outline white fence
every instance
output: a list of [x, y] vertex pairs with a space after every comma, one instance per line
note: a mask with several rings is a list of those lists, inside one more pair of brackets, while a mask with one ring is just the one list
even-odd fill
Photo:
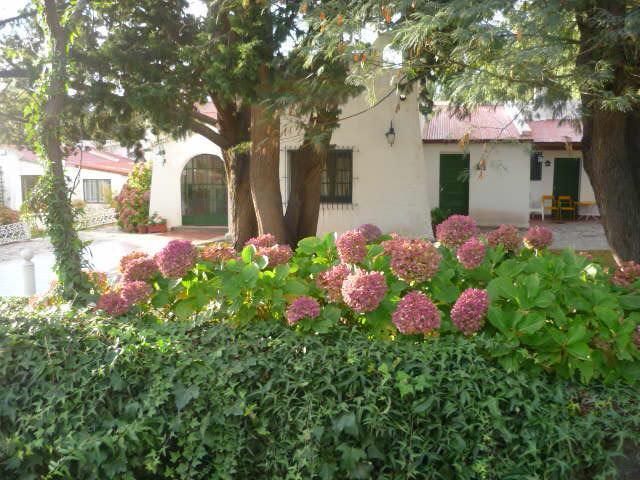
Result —
[[81, 230], [102, 225], [106, 225], [116, 223], [117, 219], [115, 208], [109, 208], [107, 209], [102, 209], [86, 212], [77, 222], [77, 229]]
[[[0, 245], [31, 239], [31, 230], [32, 226], [40, 228], [44, 228], [43, 224], [36, 220], [32, 220], [33, 225], [28, 222], [22, 222], [5, 225], [0, 225]], [[117, 217], [115, 209], [111, 208], [107, 209], [93, 210], [86, 213], [76, 221], [76, 229], [81, 230], [98, 226], [113, 224], [117, 222]]]
[[27, 240], [31, 238], [31, 227], [26, 223], [21, 222], [5, 225], [0, 225], [0, 245], [20, 241]]

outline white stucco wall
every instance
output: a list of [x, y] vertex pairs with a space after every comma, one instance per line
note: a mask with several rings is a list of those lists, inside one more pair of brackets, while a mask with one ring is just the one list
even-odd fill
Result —
[[72, 199], [77, 200], [84, 200], [84, 184], [83, 180], [95, 180], [102, 179], [110, 180], [112, 196], [114, 198], [119, 193], [127, 179], [127, 175], [81, 168], [78, 177], [78, 169], [73, 167], [65, 167], [65, 173], [72, 183], [77, 180], [77, 185], [72, 195]]
[[[353, 149], [353, 186], [352, 205], [321, 205], [318, 228], [319, 234], [336, 231], [341, 232], [365, 223], [377, 224], [384, 232], [397, 232], [409, 235], [430, 235], [430, 227], [429, 173], [423, 160], [420, 136], [418, 103], [415, 93], [408, 94], [403, 102], [395, 93], [367, 112], [341, 122], [333, 134], [332, 141], [336, 148]], [[288, 193], [285, 179], [287, 150], [299, 148], [300, 137], [293, 134], [284, 119], [280, 168], [282, 189], [285, 200]], [[365, 93], [358, 97], [350, 100], [342, 109], [341, 117], [346, 117], [371, 107]], [[391, 88], [388, 79], [379, 81], [375, 93], [381, 98]], [[397, 138], [393, 146], [389, 145], [385, 136], [392, 119]]]
[[[17, 151], [10, 149], [0, 148], [0, 161], [0, 167], [2, 171], [2, 178], [4, 190], [4, 204], [10, 208], [15, 210], [19, 210], [24, 200], [22, 197], [22, 187], [21, 176], [26, 175], [43, 175], [44, 171], [43, 167], [40, 162], [29, 161], [22, 159]], [[76, 199], [84, 200], [83, 183], [83, 179], [107, 179], [111, 180], [111, 185], [112, 193], [114, 197], [119, 193], [126, 180], [127, 176], [115, 173], [86, 169], [81, 169], [77, 185], [71, 198]], [[78, 168], [66, 167], [65, 172], [66, 177], [72, 182], [75, 180], [78, 174]]]
[[[529, 222], [530, 143], [503, 143], [471, 143], [463, 149], [456, 143], [436, 143], [424, 144], [423, 149], [424, 162], [429, 173], [430, 205], [439, 206], [439, 191], [440, 155], [444, 153], [468, 153], [470, 157], [469, 200], [469, 214], [482, 226], [492, 226], [507, 223], [526, 228]], [[481, 158], [486, 159], [486, 169], [482, 175], [475, 168]]]
[[4, 194], [4, 204], [10, 208], [18, 211], [23, 202], [22, 193], [21, 175], [43, 175], [43, 168], [39, 163], [26, 161], [21, 159], [17, 151], [3, 148], [1, 150], [4, 154], [0, 156], [0, 166], [2, 170]]
[[167, 219], [168, 228], [182, 225], [181, 186], [181, 178], [182, 170], [189, 160], [198, 155], [205, 154], [211, 154], [222, 158], [220, 148], [209, 140], [199, 135], [191, 135], [181, 140], [171, 140], [164, 143], [165, 157], [165, 164], [161, 158], [154, 159], [152, 170], [152, 179], [150, 201], [150, 214], [156, 213]]
[[[551, 150], [542, 150], [543, 157], [542, 176], [541, 181], [531, 181], [531, 198], [532, 202], [540, 202], [542, 195], [553, 195], [553, 189], [554, 163], [555, 158], [579, 158], [581, 171], [579, 188], [580, 196], [579, 201], [595, 201], [595, 196], [589, 179], [583, 165], [581, 151]], [[551, 162], [551, 166], [544, 166], [544, 162], [548, 160]]]

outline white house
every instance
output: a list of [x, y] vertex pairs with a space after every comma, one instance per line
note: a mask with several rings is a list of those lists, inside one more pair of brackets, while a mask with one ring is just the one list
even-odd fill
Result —
[[[81, 152], [77, 152], [65, 159], [65, 174], [71, 184], [75, 185], [72, 198], [86, 202], [88, 206], [97, 207], [104, 206], [120, 191], [133, 167], [134, 161], [124, 156], [109, 152], [88, 149]], [[32, 151], [3, 144], [0, 148], [0, 203], [14, 210], [19, 210], [26, 197], [44, 171], [42, 163]]]
[[[349, 101], [342, 109], [342, 119], [332, 138], [333, 147], [323, 173], [322, 198], [318, 232], [343, 231], [363, 223], [375, 223], [384, 230], [416, 235], [430, 233], [430, 210], [437, 206], [454, 213], [470, 214], [483, 226], [511, 223], [521, 227], [528, 226], [531, 212], [539, 209], [543, 195], [570, 195], [573, 201], [593, 202], [594, 195], [582, 165], [580, 150], [580, 133], [571, 126], [554, 120], [540, 120], [519, 126], [510, 110], [503, 106], [482, 106], [462, 120], [446, 105], [437, 105], [433, 114], [426, 118], [419, 112], [417, 94], [399, 95], [387, 80], [377, 86], [378, 102], [372, 106], [364, 94]], [[179, 141], [169, 141], [164, 146], [164, 156], [154, 161], [150, 209], [167, 219], [170, 227], [185, 225], [226, 225], [228, 221], [225, 176], [219, 147], [202, 137], [193, 135]], [[293, 152], [299, 147], [302, 136], [285, 117], [282, 124], [280, 173], [284, 208], [287, 203], [289, 168]], [[395, 134], [393, 143], [387, 134], [392, 127]], [[208, 114], [215, 115], [215, 108], [208, 106]]]

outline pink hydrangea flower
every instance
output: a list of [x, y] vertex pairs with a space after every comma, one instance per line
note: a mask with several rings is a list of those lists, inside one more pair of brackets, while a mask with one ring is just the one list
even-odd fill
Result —
[[118, 291], [110, 290], [101, 295], [98, 300], [96, 306], [96, 310], [101, 310], [111, 316], [116, 317], [123, 315], [128, 311], [130, 305], [120, 294]]
[[263, 247], [264, 248], [275, 246], [277, 243], [276, 237], [273, 234], [267, 233], [251, 238], [245, 242], [245, 246], [252, 245], [256, 247], [256, 249]]
[[172, 240], [159, 252], [155, 256], [155, 260], [162, 274], [167, 277], [172, 278], [178, 278], [184, 276], [195, 264], [197, 257], [197, 250], [193, 244], [187, 240]]
[[392, 244], [387, 244], [387, 248], [391, 253], [390, 267], [393, 273], [399, 278], [405, 281], [425, 282], [434, 276], [438, 271], [442, 256], [434, 245], [430, 242], [420, 239], [399, 239], [397, 240], [391, 240]]
[[464, 291], [457, 300], [451, 310], [451, 318], [454, 325], [465, 335], [470, 335], [478, 331], [482, 328], [489, 305], [489, 298], [486, 290], [475, 289], [471, 288]]
[[153, 259], [147, 256], [135, 258], [127, 262], [123, 275], [124, 282], [137, 281], [150, 281], [159, 271], [157, 264]]
[[286, 313], [286, 317], [289, 324], [293, 325], [304, 318], [314, 319], [320, 315], [320, 305], [314, 298], [307, 296], [302, 296], [295, 299], [288, 307]]
[[395, 233], [391, 233], [391, 239], [383, 241], [381, 245], [383, 248], [385, 254], [389, 256], [393, 256], [394, 252], [402, 248], [402, 243], [410, 240], [410, 239], [401, 236], [394, 232]]
[[542, 226], [537, 225], [530, 228], [527, 232], [524, 238], [524, 243], [527, 248], [539, 250], [547, 247], [551, 245], [553, 238], [552, 232], [549, 228]]
[[439, 328], [441, 323], [440, 312], [430, 299], [424, 293], [417, 291], [411, 291], [404, 296], [398, 303], [395, 311], [392, 316], [392, 321], [401, 333], [408, 334], [428, 333]]
[[457, 251], [457, 258], [462, 265], [467, 269], [475, 269], [481, 265], [485, 256], [485, 245], [476, 237], [472, 237], [459, 247]]
[[347, 276], [352, 272], [348, 265], [344, 264], [340, 264], [334, 266], [318, 275], [316, 282], [317, 286], [325, 291], [329, 302], [334, 303], [338, 303], [342, 301], [342, 296], [341, 291], [342, 285]]
[[146, 302], [150, 297], [153, 291], [152, 287], [147, 283], [143, 281], [129, 281], [122, 284], [120, 288], [120, 294], [128, 305], [133, 305]]
[[212, 263], [219, 263], [228, 261], [237, 257], [237, 253], [232, 246], [221, 243], [215, 243], [204, 248], [200, 254], [201, 258]]
[[289, 245], [275, 245], [270, 247], [262, 247], [258, 248], [256, 254], [267, 257], [268, 261], [268, 267], [272, 268], [278, 265], [285, 264], [292, 258], [293, 252]]
[[635, 330], [633, 334], [633, 340], [634, 344], [639, 351], [640, 349], [640, 325], [638, 325]]
[[478, 228], [475, 221], [471, 217], [462, 215], [452, 215], [436, 227], [436, 234], [437, 240], [445, 246], [451, 248], [456, 248], [478, 233]]
[[355, 230], [359, 231], [364, 236], [367, 242], [373, 242], [379, 238], [382, 234], [381, 229], [375, 225], [368, 223], [360, 226]]
[[369, 312], [375, 310], [383, 299], [387, 291], [386, 281], [384, 275], [380, 272], [367, 272], [360, 270], [347, 276], [343, 283], [341, 291], [345, 303], [356, 312], [361, 313]]
[[610, 281], [615, 285], [623, 287], [629, 287], [636, 281], [640, 278], [640, 265], [632, 261], [628, 261], [626, 262], [622, 262], [616, 269]]
[[336, 243], [337, 251], [342, 263], [348, 263], [353, 264], [361, 262], [366, 256], [367, 252], [366, 247], [367, 241], [364, 235], [360, 232], [356, 230], [352, 230], [345, 232], [337, 239]]
[[497, 247], [499, 245], [503, 245], [504, 249], [508, 251], [517, 251], [521, 243], [518, 228], [513, 225], [508, 225], [502, 224], [496, 229], [490, 232], [486, 236], [488, 245], [493, 248]]
[[121, 258], [119, 264], [119, 272], [124, 273], [129, 262], [134, 259], [148, 257], [146, 253], [139, 251], [134, 251], [122, 257]]

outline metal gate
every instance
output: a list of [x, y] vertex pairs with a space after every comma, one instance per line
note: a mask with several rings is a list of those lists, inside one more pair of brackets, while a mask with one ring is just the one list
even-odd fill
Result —
[[227, 207], [227, 186], [223, 162], [218, 156], [204, 154], [192, 158], [183, 169], [181, 180], [182, 204], [182, 225], [209, 225], [226, 226], [228, 222]]

